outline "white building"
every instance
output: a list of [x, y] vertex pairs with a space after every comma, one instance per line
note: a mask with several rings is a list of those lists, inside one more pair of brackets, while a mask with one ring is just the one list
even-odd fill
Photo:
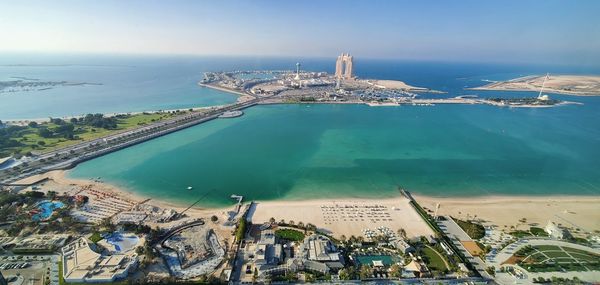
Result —
[[547, 232], [549, 236], [555, 239], [564, 239], [567, 234], [566, 230], [565, 230], [561, 228], [553, 222], [549, 221], [545, 228], [546, 234]]
[[136, 253], [126, 254], [103, 255], [93, 251], [85, 238], [80, 238], [62, 248], [62, 252], [63, 274], [65, 282], [112, 282], [126, 277], [131, 269], [137, 266], [138, 261]]
[[261, 231], [261, 236], [259, 240], [255, 245], [249, 246], [250, 251], [249, 254], [254, 256], [254, 263], [262, 269], [264, 265], [277, 265], [282, 261], [283, 253], [282, 245], [276, 243], [275, 235], [273, 230], [268, 229]]
[[324, 262], [331, 262], [340, 261], [340, 253], [332, 242], [326, 237], [319, 235], [312, 235], [308, 240], [307, 244], [308, 246], [308, 259], [310, 260]]

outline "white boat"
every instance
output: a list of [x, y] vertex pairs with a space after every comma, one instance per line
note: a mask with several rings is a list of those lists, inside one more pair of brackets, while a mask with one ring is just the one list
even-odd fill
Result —
[[192, 186], [188, 186], [187, 189], [187, 190], [191, 190], [194, 188]]

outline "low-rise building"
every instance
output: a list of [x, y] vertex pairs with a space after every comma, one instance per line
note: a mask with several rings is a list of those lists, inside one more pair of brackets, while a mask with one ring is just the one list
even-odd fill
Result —
[[334, 244], [327, 237], [320, 235], [315, 234], [309, 237], [306, 243], [308, 251], [308, 259], [313, 261], [326, 262], [336, 262], [341, 260], [340, 252], [339, 252]]
[[414, 247], [413, 247], [401, 238], [394, 238], [390, 240], [390, 244], [394, 246], [397, 249], [403, 252], [404, 254], [413, 253], [416, 251]]
[[568, 232], [564, 229], [560, 227], [553, 222], [549, 221], [545, 228], [546, 233], [551, 237], [555, 239], [564, 239], [568, 234]]
[[137, 266], [138, 260], [137, 255], [132, 251], [127, 254], [102, 255], [93, 250], [92, 247], [85, 238], [80, 238], [75, 241], [62, 248], [62, 274], [66, 282], [113, 282], [119, 279], [125, 278], [132, 269]]

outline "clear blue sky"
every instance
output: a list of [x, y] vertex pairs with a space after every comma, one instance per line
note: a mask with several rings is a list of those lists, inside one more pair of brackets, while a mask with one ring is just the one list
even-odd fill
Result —
[[0, 1], [0, 52], [62, 52], [161, 54], [308, 56], [334, 56], [341, 52], [349, 52], [358, 57], [416, 59], [600, 64], [600, 1], [589, 0], [567, 1], [542, 0], [488, 1], [213, 1], [44, 1], [22, 1]]

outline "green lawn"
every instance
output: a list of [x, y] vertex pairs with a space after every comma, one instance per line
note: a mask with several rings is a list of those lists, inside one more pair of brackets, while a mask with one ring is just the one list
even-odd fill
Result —
[[551, 258], [570, 258], [568, 254], [561, 250], [547, 250], [542, 252], [544, 253], [544, 254]]
[[[158, 121], [174, 117], [190, 111], [183, 111], [176, 113], [144, 113], [129, 115], [122, 115], [117, 117], [117, 128], [113, 129], [106, 129], [80, 124], [75, 124], [75, 128], [73, 133], [75, 137], [74, 139], [68, 139], [60, 136], [45, 138], [39, 135], [39, 129], [45, 127], [51, 130], [58, 128], [59, 126], [50, 122], [41, 123], [36, 127], [27, 127], [20, 131], [15, 135], [9, 138], [17, 141], [22, 145], [15, 147], [9, 147], [3, 148], [0, 152], [0, 157], [8, 156], [17, 153], [24, 154], [29, 152], [40, 153], [44, 153], [86, 141], [95, 139], [119, 132], [145, 125]], [[69, 124], [69, 119], [65, 121]]]
[[94, 243], [96, 243], [103, 239], [100, 233], [96, 232], [95, 232], [90, 236], [89, 240], [93, 242]]
[[291, 241], [300, 241], [304, 240], [305, 236], [302, 232], [296, 230], [290, 229], [279, 229], [275, 231], [275, 235], [279, 238]]
[[471, 221], [465, 221], [457, 219], [454, 219], [455, 221], [469, 236], [470, 237], [475, 240], [483, 238], [485, 235], [485, 229], [482, 224], [475, 223]]
[[531, 227], [530, 230], [531, 234], [535, 236], [548, 236], [544, 229], [537, 227]]
[[539, 253], [535, 253], [529, 256], [528, 255], [527, 261], [530, 262], [540, 262], [548, 258], [542, 254], [538, 252]]
[[561, 250], [560, 247], [552, 245], [537, 245], [532, 247], [536, 249], [539, 251], [554, 251]]
[[600, 266], [600, 256], [588, 251], [566, 247], [562, 247], [550, 245], [532, 246], [535, 253], [530, 251], [528, 256], [520, 265], [532, 272], [549, 272], [572, 271], [578, 271], [597, 270]]
[[432, 270], [439, 271], [447, 270], [448, 269], [445, 264], [443, 259], [437, 254], [437, 252], [432, 249], [428, 247], [424, 247], [422, 251], [428, 267]]

